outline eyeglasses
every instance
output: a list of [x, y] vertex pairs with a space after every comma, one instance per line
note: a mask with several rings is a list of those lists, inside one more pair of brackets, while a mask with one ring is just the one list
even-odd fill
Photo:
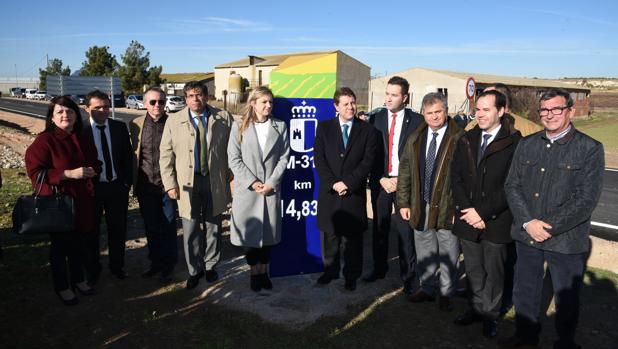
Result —
[[548, 116], [551, 111], [552, 115], [560, 115], [565, 110], [563, 109], [567, 109], [571, 108], [567, 106], [564, 106], [560, 107], [556, 107], [549, 109], [543, 108], [538, 110], [540, 116]]
[[153, 106], [158, 103], [160, 105], [164, 105], [166, 102], [166, 100], [149, 100], [149, 104], [152, 106]]

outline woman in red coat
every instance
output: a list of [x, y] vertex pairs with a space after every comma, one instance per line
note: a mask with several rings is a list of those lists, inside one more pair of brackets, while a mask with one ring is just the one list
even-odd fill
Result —
[[60, 233], [50, 232], [50, 262], [54, 287], [58, 296], [65, 305], [73, 305], [79, 303], [74, 290], [84, 295], [94, 295], [94, 290], [86, 283], [83, 272], [83, 262], [81, 252], [84, 235], [95, 231], [95, 202], [92, 178], [102, 171], [94, 144], [86, 137], [81, 137], [82, 121], [79, 107], [67, 96], [52, 98], [46, 116], [46, 129], [34, 141], [26, 151], [25, 158], [27, 173], [35, 187], [37, 175], [41, 170], [48, 170], [40, 195], [49, 195], [53, 193], [53, 185], [61, 192], [73, 196], [75, 211], [75, 231], [70, 233]]

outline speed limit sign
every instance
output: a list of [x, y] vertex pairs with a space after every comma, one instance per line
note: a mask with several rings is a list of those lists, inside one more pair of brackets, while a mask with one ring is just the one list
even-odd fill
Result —
[[466, 86], [466, 95], [468, 99], [473, 99], [475, 95], [476, 87], [475, 81], [474, 78], [470, 77], [467, 79]]

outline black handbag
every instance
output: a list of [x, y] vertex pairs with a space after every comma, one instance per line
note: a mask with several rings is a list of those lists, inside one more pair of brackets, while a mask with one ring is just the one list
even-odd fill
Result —
[[74, 203], [72, 197], [65, 194], [59, 193], [56, 186], [52, 186], [54, 193], [51, 195], [40, 195], [40, 193], [48, 170], [43, 170], [38, 173], [34, 193], [30, 195], [19, 196], [12, 212], [13, 230], [16, 234], [23, 235], [28, 235], [48, 233], [59, 233], [74, 231]]

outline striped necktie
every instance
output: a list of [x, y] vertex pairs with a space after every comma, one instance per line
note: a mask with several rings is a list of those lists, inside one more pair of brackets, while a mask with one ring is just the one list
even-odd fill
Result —
[[431, 199], [431, 186], [433, 170], [435, 162], [436, 157], [437, 139], [438, 133], [433, 131], [433, 137], [430, 143], [428, 151], [426, 157], [425, 169], [424, 190], [423, 197], [426, 203], [429, 204]]

